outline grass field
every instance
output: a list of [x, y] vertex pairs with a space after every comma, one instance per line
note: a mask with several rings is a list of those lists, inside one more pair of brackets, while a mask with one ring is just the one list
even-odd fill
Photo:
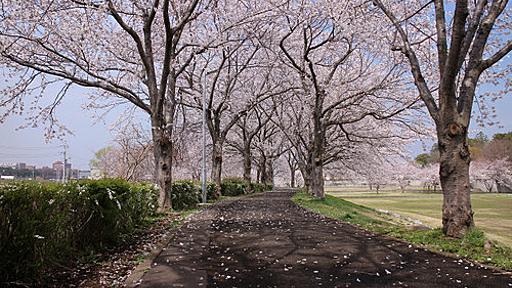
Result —
[[[441, 220], [442, 195], [437, 193], [401, 192], [391, 188], [387, 188], [378, 194], [374, 191], [365, 190], [364, 187], [326, 187], [326, 193], [358, 204], [377, 209], [387, 210], [411, 218], [416, 219], [431, 227], [441, 227]], [[476, 226], [485, 232], [490, 239], [498, 241], [512, 248], [512, 194], [480, 193], [474, 193], [472, 196], [472, 204]]]

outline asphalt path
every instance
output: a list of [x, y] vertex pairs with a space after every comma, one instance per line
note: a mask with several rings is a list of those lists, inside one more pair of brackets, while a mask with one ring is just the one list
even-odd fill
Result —
[[224, 201], [209, 207], [189, 219], [153, 263], [150, 270], [145, 274], [139, 287], [512, 287], [512, 274], [495, 270], [462, 260], [440, 255], [409, 244], [367, 231], [352, 225], [315, 214], [295, 205], [290, 199], [293, 193], [288, 191], [275, 191], [234, 200]]

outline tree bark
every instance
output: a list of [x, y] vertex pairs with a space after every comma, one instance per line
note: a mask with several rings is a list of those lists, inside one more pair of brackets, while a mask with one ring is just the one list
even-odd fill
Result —
[[271, 158], [267, 161], [266, 175], [265, 184], [270, 184], [274, 185], [274, 176], [273, 157], [269, 157]]
[[251, 180], [252, 167], [251, 150], [249, 145], [244, 145], [244, 151], [243, 155], [244, 159], [244, 172], [243, 176], [244, 180], [250, 183], [251, 183], [252, 179]]
[[311, 178], [309, 169], [307, 167], [303, 167], [303, 165], [300, 165], [300, 169], [304, 183], [304, 187], [306, 191], [306, 193], [311, 194]]
[[290, 172], [290, 186], [291, 188], [295, 188], [295, 184], [296, 186], [295, 181], [296, 183], [295, 178], [295, 172], [297, 172], [293, 169], [291, 169]]
[[222, 173], [223, 152], [222, 151], [222, 143], [216, 142], [215, 141], [213, 145], [212, 162], [212, 178], [216, 185], [216, 196], [219, 197], [221, 196]]
[[323, 161], [325, 141], [325, 129], [324, 124], [322, 120], [322, 111], [323, 103], [325, 96], [325, 91], [322, 90], [317, 92], [315, 104], [315, 109], [313, 112], [313, 143], [311, 159], [311, 182], [312, 194], [316, 197], [320, 199], [325, 199], [324, 190], [323, 167]]
[[163, 129], [158, 126], [153, 129], [152, 133], [154, 145], [155, 171], [155, 178], [159, 187], [158, 208], [158, 212], [164, 212], [172, 207], [171, 198], [170, 198], [172, 183], [172, 153], [173, 147], [170, 135], [166, 135]]
[[323, 169], [323, 165], [320, 158], [316, 158], [316, 161], [313, 162], [311, 174], [311, 192], [316, 198], [323, 199], [325, 198], [324, 189]]
[[470, 155], [467, 142], [467, 129], [456, 123], [449, 123], [443, 131], [438, 131], [438, 142], [440, 153], [440, 180], [443, 193], [443, 205], [442, 212], [443, 232], [448, 236], [460, 238], [467, 232], [467, 230], [474, 226], [473, 213], [471, 206], [470, 191], [469, 169], [470, 163]]
[[265, 156], [262, 156], [258, 166], [259, 166], [259, 182], [265, 184], [266, 184], [267, 178], [267, 160]]

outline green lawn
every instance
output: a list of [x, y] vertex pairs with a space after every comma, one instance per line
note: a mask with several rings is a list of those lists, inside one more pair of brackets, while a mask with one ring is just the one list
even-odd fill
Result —
[[[362, 205], [373, 208], [391, 211], [411, 218], [420, 220], [425, 224], [432, 227], [441, 227], [441, 218], [442, 194], [409, 192], [402, 193], [393, 189], [389, 189], [382, 191], [378, 194], [374, 191], [370, 191], [359, 188], [359, 189], [340, 187], [326, 187], [326, 192], [331, 195]], [[489, 238], [500, 242], [512, 248], [512, 194], [482, 193], [474, 193], [472, 196], [472, 204], [476, 226], [485, 232]]]

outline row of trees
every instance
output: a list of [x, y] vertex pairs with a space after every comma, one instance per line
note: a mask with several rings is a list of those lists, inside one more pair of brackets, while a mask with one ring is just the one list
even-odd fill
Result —
[[[403, 193], [409, 188], [431, 192], [435, 192], [439, 191], [440, 182], [439, 173], [439, 163], [433, 163], [425, 165], [421, 165], [417, 163], [400, 161], [396, 163], [387, 163], [379, 166], [375, 166], [370, 173], [353, 175], [349, 182], [359, 184], [364, 183], [368, 185], [370, 190], [374, 190], [379, 194], [379, 190], [387, 186], [396, 189], [400, 189]], [[502, 158], [492, 161], [484, 160], [475, 162], [471, 165], [470, 174], [470, 183], [472, 191], [491, 192], [510, 193], [512, 189], [512, 166], [508, 158]]]
[[[48, 123], [48, 137], [58, 136], [60, 124], [54, 116], [55, 109], [73, 85], [91, 88], [91, 106], [107, 108], [123, 104], [148, 114], [150, 135], [147, 147], [152, 150], [156, 178], [161, 190], [159, 203], [162, 210], [170, 207], [169, 191], [177, 159], [185, 159], [189, 163], [197, 163], [201, 111], [205, 108], [211, 155], [212, 180], [220, 184], [225, 152], [242, 155], [245, 179], [252, 180], [252, 167], [257, 166], [258, 181], [272, 180], [274, 160], [284, 155], [294, 176], [296, 168], [300, 171], [306, 187], [317, 197], [323, 198], [324, 167], [343, 167], [343, 171], [368, 169], [389, 155], [400, 153], [404, 145], [418, 133], [429, 133], [423, 123], [425, 105], [436, 127], [440, 156], [441, 184], [444, 192], [443, 225], [445, 233], [451, 236], [461, 236], [473, 223], [469, 192], [469, 155], [467, 133], [478, 81], [481, 76], [493, 80], [493, 73], [504, 73], [508, 66], [491, 70], [512, 48], [512, 43], [500, 35], [509, 30], [507, 1], [456, 1], [455, 8], [445, 8], [444, 1], [317, 1], [151, 0], [80, 0], [26, 1], [2, 0], [0, 9], [0, 64], [8, 81], [2, 92], [3, 119], [9, 115], [19, 113], [30, 107], [28, 120], [35, 124]], [[60, 87], [52, 102], [43, 97], [50, 87]], [[142, 163], [137, 152], [123, 160], [132, 163]], [[124, 172], [129, 177], [135, 177], [133, 170]]]
[[[500, 192], [507, 192], [511, 191], [512, 183], [512, 157], [512, 133], [498, 133], [492, 136], [490, 141], [481, 131], [473, 138], [469, 138], [468, 142], [471, 159], [473, 163], [470, 169], [470, 179], [471, 187], [480, 186], [479, 188], [489, 192], [495, 191]], [[434, 145], [429, 153], [421, 153], [415, 159], [416, 163], [422, 167], [438, 166], [440, 160], [438, 147]]]
[[[473, 138], [469, 138], [468, 141], [469, 149], [472, 161], [485, 161], [506, 160], [512, 156], [512, 132], [504, 133], [498, 133], [492, 136], [491, 140], [488, 139], [486, 135], [480, 132]], [[415, 158], [415, 162], [419, 165], [423, 167], [440, 162], [439, 150], [437, 145], [433, 145], [431, 149], [428, 153], [424, 153], [418, 154]], [[512, 159], [508, 160], [512, 162]]]

